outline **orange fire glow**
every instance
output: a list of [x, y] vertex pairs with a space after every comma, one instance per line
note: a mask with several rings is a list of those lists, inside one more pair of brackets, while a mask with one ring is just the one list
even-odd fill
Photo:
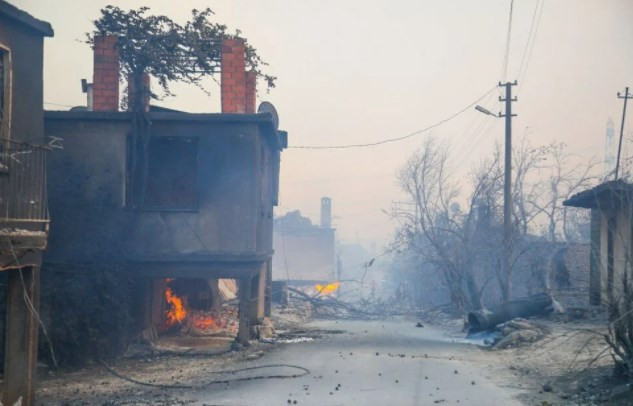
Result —
[[201, 330], [208, 330], [212, 328], [216, 327], [215, 319], [209, 315], [199, 313], [191, 316], [191, 323], [196, 329]]
[[339, 288], [340, 284], [340, 282], [332, 282], [334, 283], [326, 284], [327, 285], [316, 284], [315, 287], [316, 291], [320, 294], [329, 294], [334, 292]]
[[172, 291], [170, 287], [167, 287], [165, 291], [165, 298], [169, 307], [166, 313], [167, 324], [171, 326], [172, 325], [182, 322], [187, 315], [187, 312], [183, 304], [182, 299], [175, 295]]

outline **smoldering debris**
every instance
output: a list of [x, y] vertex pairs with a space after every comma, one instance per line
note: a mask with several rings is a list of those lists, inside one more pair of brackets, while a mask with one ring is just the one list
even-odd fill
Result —
[[545, 326], [533, 320], [522, 319], [518, 318], [498, 325], [491, 329], [472, 332], [468, 332], [465, 341], [483, 347], [490, 347], [494, 349], [503, 349], [521, 346], [535, 342], [544, 337], [549, 331]]

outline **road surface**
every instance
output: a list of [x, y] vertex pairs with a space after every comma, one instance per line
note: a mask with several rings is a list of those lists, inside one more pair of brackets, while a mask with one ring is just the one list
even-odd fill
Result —
[[[521, 404], [513, 398], [520, 393], [516, 388], [497, 386], [490, 378], [495, 373], [493, 366], [482, 363], [481, 350], [468, 344], [456, 342], [437, 329], [430, 327], [416, 328], [414, 323], [407, 321], [317, 321], [309, 324], [310, 328], [345, 331], [339, 334], [328, 334], [314, 341], [280, 345], [259, 359], [246, 365], [294, 364], [307, 369], [311, 372], [303, 377], [288, 379], [267, 379], [243, 381], [209, 387], [184, 396], [199, 405], [285, 405], [289, 404], [312, 405], [456, 405], [508, 406]], [[293, 374], [298, 372], [287, 368], [249, 371], [240, 376], [271, 374]]]

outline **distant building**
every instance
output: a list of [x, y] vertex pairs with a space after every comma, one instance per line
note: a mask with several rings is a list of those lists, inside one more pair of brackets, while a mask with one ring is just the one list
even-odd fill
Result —
[[632, 259], [633, 247], [632, 243], [633, 211], [633, 184], [628, 183], [621, 180], [616, 180], [603, 183], [591, 189], [579, 193], [562, 203], [567, 206], [591, 209], [591, 241], [590, 264], [590, 302], [595, 305], [606, 304], [617, 304], [628, 294], [633, 276]]
[[302, 216], [299, 211], [290, 212], [276, 219], [274, 223], [274, 233], [273, 280], [279, 280], [288, 281], [292, 284], [311, 284], [332, 281], [338, 278], [336, 274], [335, 229], [331, 227], [331, 199], [325, 196], [321, 201], [321, 225], [315, 225], [307, 218]]

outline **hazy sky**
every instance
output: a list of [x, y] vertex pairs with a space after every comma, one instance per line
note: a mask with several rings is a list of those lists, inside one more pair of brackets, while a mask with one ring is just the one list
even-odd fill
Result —
[[[81, 42], [101, 7], [111, 4], [130, 9], [146, 4], [156, 12], [184, 22], [192, 8], [212, 7], [219, 21], [239, 30], [270, 64], [269, 72], [279, 77], [276, 89], [258, 94], [260, 99], [274, 102], [280, 114], [280, 127], [288, 131], [290, 145], [322, 145], [360, 143], [402, 136], [442, 120], [479, 98], [500, 80], [510, 0], [249, 0], [157, 0], [147, 1], [55, 0], [8, 0], [53, 25], [56, 37], [46, 40], [45, 67], [45, 102], [74, 106], [85, 103], [79, 79], [92, 77], [91, 49]], [[521, 80], [514, 127], [517, 136], [529, 129], [530, 139], [536, 145], [558, 140], [569, 144], [572, 151], [585, 157], [603, 157], [606, 120], [612, 116], [618, 130], [623, 103], [615, 95], [633, 82], [633, 0], [546, 0], [525, 78]], [[409, 154], [421, 145], [428, 132], [397, 143], [372, 148], [339, 150], [285, 150], [282, 157], [281, 200], [277, 213], [297, 208], [318, 222], [319, 198], [326, 195], [332, 197], [335, 222], [342, 240], [387, 243], [395, 226], [381, 210], [390, 210], [392, 202], [401, 199], [393, 176]], [[452, 141], [456, 176], [465, 177], [474, 163], [489, 151], [494, 142], [503, 140], [503, 122], [470, 110], [432, 132], [435, 137]], [[516, 80], [537, 0], [516, 0], [507, 79]], [[177, 96], [159, 104], [192, 112], [219, 112], [218, 87], [210, 82], [211, 98], [192, 86], [174, 86]], [[481, 104], [496, 112], [500, 110], [497, 91]], [[47, 109], [66, 109], [48, 104]]]

